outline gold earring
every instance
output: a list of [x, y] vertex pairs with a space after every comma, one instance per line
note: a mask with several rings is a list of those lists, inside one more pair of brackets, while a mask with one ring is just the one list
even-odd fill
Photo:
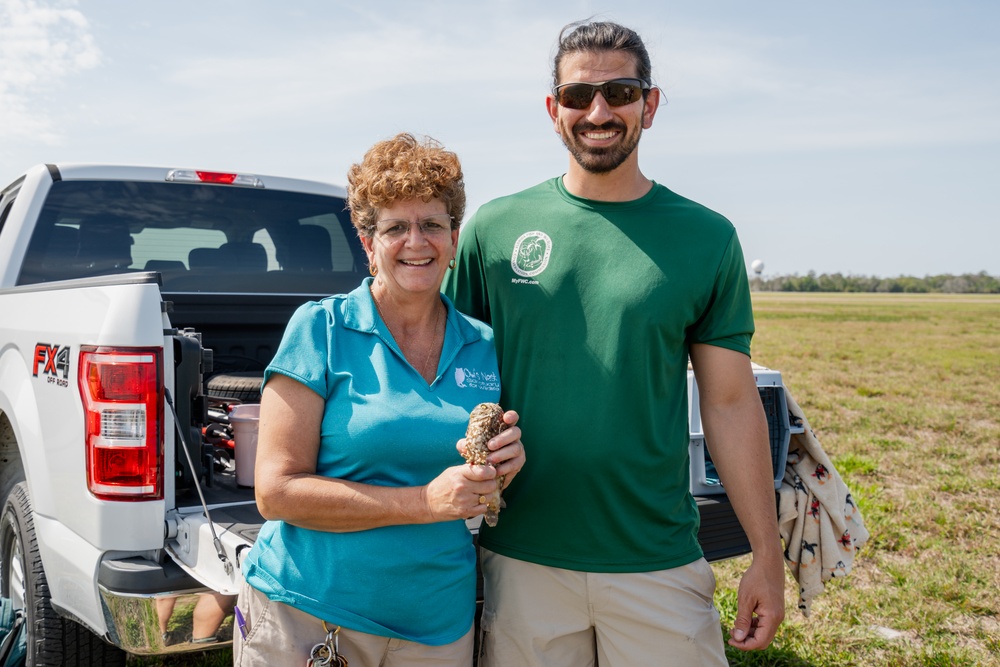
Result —
[[369, 271], [371, 275], [371, 276], [375, 277], [378, 272], [378, 268], [375, 264], [371, 263], [369, 267]]
[[449, 269], [454, 269], [456, 265], [456, 259], [453, 257], [448, 265]]

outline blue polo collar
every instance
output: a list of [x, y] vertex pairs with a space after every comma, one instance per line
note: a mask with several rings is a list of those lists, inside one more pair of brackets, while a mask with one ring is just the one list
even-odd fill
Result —
[[[373, 278], [369, 277], [364, 279], [360, 286], [347, 295], [344, 310], [343, 321], [345, 328], [378, 336], [400, 359], [403, 363], [409, 365], [385, 323], [378, 314], [370, 289]], [[456, 310], [448, 297], [442, 293], [440, 297], [446, 308], [446, 330], [437, 375], [432, 387], [442, 378], [442, 369], [449, 369], [463, 346], [479, 341], [482, 337], [480, 331], [461, 314]]]

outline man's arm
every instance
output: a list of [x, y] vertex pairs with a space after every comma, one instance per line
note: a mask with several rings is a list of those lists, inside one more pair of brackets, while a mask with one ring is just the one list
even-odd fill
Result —
[[763, 649], [770, 644], [784, 616], [784, 566], [778, 526], [767, 423], [748, 357], [740, 352], [705, 344], [691, 345], [690, 355], [699, 390], [701, 413], [706, 442], [727, 494], [749, 539], [753, 554], [751, 566], [743, 576], [739, 587], [737, 618], [728, 643], [743, 650]]

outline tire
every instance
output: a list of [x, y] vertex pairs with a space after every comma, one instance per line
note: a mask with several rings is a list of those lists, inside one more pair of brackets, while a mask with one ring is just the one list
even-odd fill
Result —
[[38, 550], [26, 482], [21, 482], [13, 487], [5, 502], [0, 520], [0, 593], [12, 599], [14, 606], [25, 610], [27, 631], [26, 667], [105, 667], [125, 667], [126, 652], [107, 643], [79, 623], [59, 616], [51, 606], [49, 590]]
[[238, 371], [240, 372], [221, 373], [210, 378], [207, 383], [207, 393], [210, 397], [238, 399], [246, 403], [256, 403], [260, 401], [261, 393], [261, 384], [263, 380], [263, 373], [259, 371]]

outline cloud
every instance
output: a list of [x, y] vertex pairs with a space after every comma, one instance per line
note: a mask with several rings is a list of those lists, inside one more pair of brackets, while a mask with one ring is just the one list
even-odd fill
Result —
[[[210, 43], [200, 35], [189, 49], [163, 40], [142, 53], [143, 77], [131, 77], [127, 87], [120, 84], [123, 67], [140, 60], [135, 49], [127, 50], [121, 42], [107, 44], [107, 72], [92, 87], [94, 110], [86, 121], [89, 134], [115, 132], [116, 144], [101, 146], [101, 159], [172, 159], [174, 148], [155, 145], [163, 137], [183, 137], [184, 142], [200, 146], [176, 157], [216, 164], [254, 164], [267, 154], [269, 166], [297, 170], [310, 160], [328, 165], [339, 182], [351, 160], [359, 158], [374, 141], [404, 130], [433, 136], [455, 148], [474, 142], [488, 143], [483, 149], [494, 156], [500, 147], [508, 155], [530, 154], [533, 146], [523, 132], [512, 130], [515, 117], [523, 117], [540, 133], [548, 127], [542, 102], [548, 86], [548, 56], [558, 25], [543, 18], [497, 16], [491, 31], [482, 30], [483, 10], [471, 16], [457, 15], [449, 22], [426, 19], [412, 23], [392, 14], [337, 16], [336, 35], [315, 16], [307, 29], [266, 31], [256, 26], [216, 34]], [[85, 122], [81, 114], [71, 121], [80, 126]]]
[[34, 141], [50, 144], [58, 141], [61, 132], [53, 124], [49, 113], [43, 106], [45, 93], [73, 74], [98, 66], [101, 55], [90, 32], [87, 20], [76, 7], [76, 1], [48, 2], [41, 0], [0, 0], [0, 139], [7, 140], [30, 137]]

